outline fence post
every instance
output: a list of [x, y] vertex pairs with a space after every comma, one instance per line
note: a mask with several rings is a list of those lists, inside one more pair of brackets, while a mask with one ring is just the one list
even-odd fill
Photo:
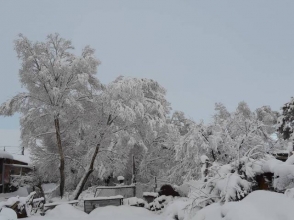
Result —
[[156, 192], [157, 186], [157, 177], [154, 177], [154, 192]]

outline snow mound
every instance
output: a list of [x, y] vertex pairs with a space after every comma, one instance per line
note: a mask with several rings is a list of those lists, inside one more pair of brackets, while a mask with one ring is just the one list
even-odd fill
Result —
[[192, 219], [193, 220], [223, 220], [223, 219], [221, 215], [221, 210], [222, 206], [218, 203], [214, 203], [202, 209], [198, 212], [197, 213]]
[[17, 216], [16, 212], [12, 209], [8, 208], [2, 208], [0, 215], [0, 220], [17, 220]]
[[105, 206], [107, 207], [103, 207], [97, 208], [90, 213], [88, 218], [86, 219], [91, 220], [105, 219], [118, 220], [151, 220], [149, 219], [156, 220], [161, 220], [160, 216], [157, 215], [151, 212], [146, 209], [138, 207], [126, 206]]
[[265, 191], [255, 191], [239, 202], [229, 202], [222, 206], [218, 204], [209, 205], [198, 212], [191, 220], [225, 220], [223, 219], [232, 220], [292, 220], [294, 215], [294, 201], [283, 194]]
[[53, 210], [51, 210], [46, 213], [46, 217], [54, 219], [86, 219], [88, 216], [89, 215], [82, 211], [77, 209], [71, 205], [67, 204], [57, 205]]
[[287, 189], [284, 194], [288, 197], [292, 199], [294, 199], [294, 188], [290, 188], [292, 189]]
[[171, 202], [170, 202], [164, 210], [163, 212], [164, 220], [172, 220], [176, 219], [183, 220], [189, 218], [190, 211], [190, 205], [192, 202], [190, 199], [186, 198], [176, 198]]

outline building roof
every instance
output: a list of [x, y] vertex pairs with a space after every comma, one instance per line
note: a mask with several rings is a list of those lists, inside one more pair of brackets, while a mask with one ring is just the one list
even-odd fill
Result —
[[5, 151], [1, 150], [0, 151], [0, 158], [5, 159], [13, 159], [13, 155]]
[[32, 163], [31, 162], [30, 159], [28, 155], [13, 155], [13, 160], [14, 160], [28, 164], [28, 165]]

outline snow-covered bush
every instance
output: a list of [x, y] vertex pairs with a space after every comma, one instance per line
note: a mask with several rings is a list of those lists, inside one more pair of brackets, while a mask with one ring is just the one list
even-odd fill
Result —
[[[192, 208], [204, 207], [210, 204], [215, 202], [219, 202], [223, 203], [231, 201], [237, 201], [242, 199], [252, 191], [252, 187], [255, 183], [255, 176], [260, 174], [264, 172], [262, 168], [264, 160], [255, 160], [247, 156], [240, 159], [229, 164], [221, 165], [215, 162], [209, 167], [202, 170], [207, 173], [202, 175], [202, 179], [195, 181], [189, 181], [188, 184], [190, 185], [191, 191], [189, 197], [193, 199]], [[202, 156], [203, 159], [207, 157]]]
[[[220, 104], [216, 104], [216, 112], [213, 123], [206, 125], [203, 123], [196, 123], [190, 120], [188, 126], [185, 126], [185, 130], [176, 143], [175, 150], [175, 156], [176, 162], [166, 174], [167, 179], [171, 182], [178, 184], [194, 179], [200, 179], [207, 167], [203, 165], [210, 161], [210, 163], [217, 162], [221, 164], [228, 164], [237, 160], [238, 165], [244, 156], [255, 159], [262, 158], [266, 154], [275, 148], [279, 147], [279, 143], [272, 136], [275, 132], [275, 125], [277, 118], [277, 114], [268, 107], [264, 107], [260, 108], [255, 111], [251, 111], [245, 102], [240, 102], [235, 112], [228, 112], [224, 105]], [[202, 155], [206, 155], [208, 158], [201, 158]], [[250, 152], [250, 156], [246, 155]]]

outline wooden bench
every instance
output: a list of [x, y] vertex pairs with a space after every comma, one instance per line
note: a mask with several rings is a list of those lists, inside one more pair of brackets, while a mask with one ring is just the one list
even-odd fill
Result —
[[114, 206], [118, 206], [123, 205], [123, 199], [124, 197], [120, 195], [117, 196], [103, 197], [85, 198], [84, 201], [84, 212], [88, 213], [88, 214], [93, 210], [99, 207], [103, 207], [111, 205]]
[[66, 204], [75, 205], [80, 201], [76, 200], [71, 200], [73, 201], [63, 202], [58, 202], [52, 203], [48, 203], [43, 206], [43, 211], [42, 209], [41, 215], [44, 216], [46, 211], [47, 211], [54, 208], [59, 205]]

